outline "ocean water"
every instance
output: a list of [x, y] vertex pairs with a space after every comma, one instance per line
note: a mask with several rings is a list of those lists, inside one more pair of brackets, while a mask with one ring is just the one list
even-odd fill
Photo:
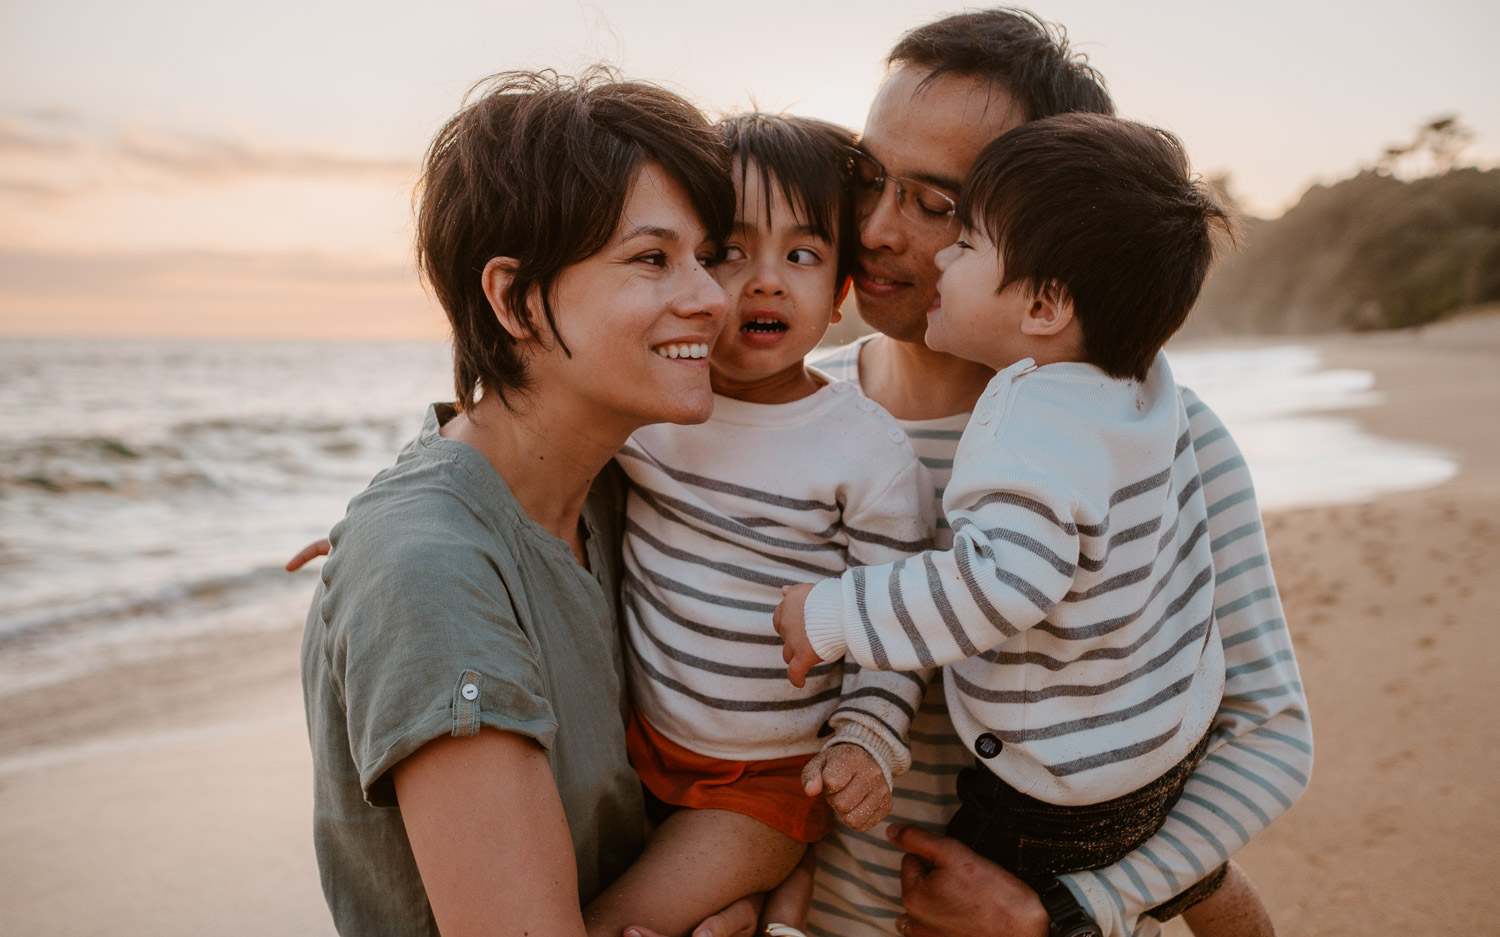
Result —
[[[314, 580], [312, 571], [288, 576], [280, 564], [342, 516], [345, 505], [419, 428], [427, 402], [452, 397], [445, 343], [377, 343], [9, 340], [0, 345], [0, 697], [112, 661], [149, 659], [174, 643], [205, 634], [283, 629], [301, 621]], [[1385, 491], [1434, 485], [1451, 478], [1457, 466], [1442, 454], [1359, 430], [1357, 409], [1378, 400], [1379, 390], [1368, 372], [1325, 369], [1311, 348], [1286, 346], [1256, 349], [1184, 351], [1171, 356], [1176, 374], [1221, 414], [1245, 451], [1266, 509], [1366, 499]]]

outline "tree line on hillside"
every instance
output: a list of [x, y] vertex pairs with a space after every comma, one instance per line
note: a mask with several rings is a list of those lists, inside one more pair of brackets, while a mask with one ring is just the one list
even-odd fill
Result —
[[[1500, 171], [1453, 167], [1471, 134], [1453, 117], [1441, 117], [1423, 126], [1411, 143], [1387, 148], [1374, 167], [1331, 186], [1315, 185], [1282, 217], [1272, 220], [1245, 218], [1239, 250], [1227, 253], [1209, 279], [1183, 334], [1291, 334], [1410, 327], [1434, 321], [1467, 306], [1500, 300]], [[1400, 178], [1415, 165], [1435, 172], [1422, 178]]]

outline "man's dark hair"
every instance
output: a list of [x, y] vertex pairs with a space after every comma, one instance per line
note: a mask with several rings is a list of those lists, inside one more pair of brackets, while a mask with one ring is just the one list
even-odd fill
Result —
[[492, 257], [513, 257], [517, 263], [503, 298], [507, 309], [532, 338], [542, 337], [526, 303], [535, 290], [551, 337], [568, 353], [555, 324], [550, 291], [560, 271], [602, 250], [615, 231], [633, 180], [645, 161], [656, 162], [681, 185], [712, 239], [723, 240], [733, 220], [733, 192], [726, 151], [718, 135], [697, 109], [677, 95], [649, 84], [622, 81], [607, 69], [594, 69], [575, 79], [550, 72], [503, 72], [473, 86], [461, 110], [439, 131], [428, 150], [417, 195], [417, 262], [449, 318], [453, 335], [455, 391], [460, 409], [471, 409], [482, 392], [510, 405], [509, 396], [527, 390], [527, 371], [514, 339], [500, 324], [485, 295], [480, 275]]
[[852, 273], [858, 246], [855, 224], [853, 194], [850, 182], [851, 154], [857, 135], [843, 127], [817, 119], [755, 112], [722, 119], [717, 126], [742, 174], [749, 172], [753, 163], [758, 172], [769, 216], [773, 185], [778, 187], [799, 223], [807, 225], [814, 233], [837, 246], [837, 284]]
[[1195, 302], [1214, 255], [1216, 229], [1233, 238], [1233, 220], [1202, 182], [1192, 177], [1186, 153], [1177, 138], [1165, 131], [1102, 115], [1068, 114], [1022, 124], [989, 144], [977, 159], [960, 193], [957, 213], [967, 228], [983, 231], [997, 247], [1004, 271], [999, 290], [1018, 283], [1034, 295], [1045, 288], [1060, 288], [1071, 300], [1082, 329], [1086, 359], [1116, 378], [1143, 380], [1157, 353], [1183, 322]]
[[1114, 104], [1099, 73], [1069, 47], [1064, 27], [1041, 20], [1035, 13], [1019, 8], [1001, 8], [954, 15], [907, 32], [892, 50], [886, 61], [889, 66], [908, 65], [929, 71], [922, 84], [947, 74], [980, 79], [1003, 87], [1023, 109], [1026, 121], [1072, 112], [1114, 114]]

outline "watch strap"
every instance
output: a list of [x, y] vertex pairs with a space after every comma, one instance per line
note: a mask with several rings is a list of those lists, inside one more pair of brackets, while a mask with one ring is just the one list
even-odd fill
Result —
[[1102, 930], [1083, 908], [1069, 888], [1054, 876], [1039, 884], [1037, 893], [1050, 919], [1048, 931], [1049, 937], [1102, 937]]

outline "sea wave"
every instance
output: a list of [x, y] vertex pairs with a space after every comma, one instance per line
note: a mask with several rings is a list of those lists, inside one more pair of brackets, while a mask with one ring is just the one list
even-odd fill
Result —
[[[209, 576], [162, 586], [107, 595], [94, 595], [75, 602], [49, 604], [47, 608], [15, 609], [0, 614], [0, 647], [31, 641], [41, 637], [52, 639], [73, 631], [122, 620], [173, 615], [188, 611], [235, 604], [250, 595], [263, 593], [269, 588], [285, 588], [293, 579], [282, 567], [269, 564], [233, 574]], [[298, 577], [299, 588], [307, 583], [305, 577]]]

